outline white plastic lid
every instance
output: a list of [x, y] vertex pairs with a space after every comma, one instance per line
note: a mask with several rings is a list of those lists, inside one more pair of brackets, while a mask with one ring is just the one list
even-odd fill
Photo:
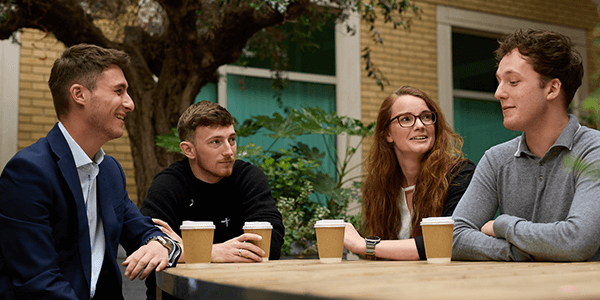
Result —
[[319, 227], [345, 227], [346, 224], [343, 219], [334, 219], [332, 220], [320, 220], [316, 222], [314, 227], [316, 228]]
[[452, 219], [452, 217], [430, 217], [426, 218], [423, 218], [421, 222], [419, 223], [422, 225], [443, 225], [454, 224], [454, 222]]
[[215, 224], [211, 221], [183, 221], [183, 223], [180, 227], [181, 230], [198, 229], [215, 229]]
[[244, 229], [271, 229], [273, 228], [270, 222], [253, 221], [251, 222], [245, 222], [243, 228]]

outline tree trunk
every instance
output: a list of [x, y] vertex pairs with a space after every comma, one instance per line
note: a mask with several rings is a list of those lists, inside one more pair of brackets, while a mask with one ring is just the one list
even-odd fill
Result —
[[131, 143], [132, 155], [134, 164], [138, 198], [136, 203], [139, 207], [146, 196], [151, 183], [156, 174], [183, 156], [177, 153], [168, 153], [166, 149], [155, 145], [156, 136], [171, 132], [172, 128], [176, 126], [180, 115], [193, 103], [195, 96], [199, 91], [201, 86], [205, 84], [199, 79], [199, 75], [190, 70], [194, 66], [185, 63], [184, 55], [181, 47], [171, 47], [165, 51], [166, 55], [159, 79], [155, 82], [151, 72], [144, 67], [147, 64], [135, 64], [136, 60], [143, 58], [134, 53], [138, 50], [129, 51], [133, 58], [131, 67], [125, 72], [130, 85], [129, 92], [136, 105], [134, 112], [127, 116], [126, 125]]

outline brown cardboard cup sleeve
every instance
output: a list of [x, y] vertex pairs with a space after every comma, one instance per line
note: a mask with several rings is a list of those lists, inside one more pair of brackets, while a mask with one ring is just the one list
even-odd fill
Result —
[[190, 269], [207, 267], [211, 261], [212, 249], [215, 226], [212, 221], [184, 221], [182, 225], [180, 226], [185, 254], [185, 267]]

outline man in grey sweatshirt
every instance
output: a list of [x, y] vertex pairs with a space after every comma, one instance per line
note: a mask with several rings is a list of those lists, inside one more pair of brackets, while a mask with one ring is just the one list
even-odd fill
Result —
[[[491, 148], [485, 153], [475, 171], [472, 181], [453, 214], [454, 226], [453, 260], [484, 260], [517, 261], [539, 260], [550, 261], [600, 261], [600, 182], [597, 178], [600, 170], [600, 132], [580, 125], [576, 117], [568, 113], [568, 107], [581, 83], [583, 72], [582, 58], [573, 47], [569, 39], [561, 34], [544, 30], [519, 30], [502, 39], [495, 55], [499, 62], [496, 76], [499, 84], [495, 96], [501, 103], [504, 119], [503, 123], [506, 128], [523, 132], [521, 136]], [[500, 216], [492, 220], [499, 208]]]

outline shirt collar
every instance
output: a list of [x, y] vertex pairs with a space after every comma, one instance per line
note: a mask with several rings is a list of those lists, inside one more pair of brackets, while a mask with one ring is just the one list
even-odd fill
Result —
[[[548, 150], [547, 152], [556, 147], [564, 147], [571, 150], [573, 146], [575, 135], [580, 131], [581, 127], [576, 116], [569, 114], [569, 120], [567, 125], [553, 145]], [[520, 139], [516, 153], [514, 154], [516, 157], [520, 157], [522, 153], [523, 154], [533, 155], [529, 150], [525, 140], [525, 132], [523, 132]]]
[[83, 150], [72, 137], [68, 132], [62, 123], [59, 120], [58, 126], [66, 140], [68, 144], [72, 154], [75, 162], [76, 168], [89, 164], [93, 162], [98, 165], [104, 160], [105, 152], [101, 148], [94, 156], [94, 160], [92, 161]]

